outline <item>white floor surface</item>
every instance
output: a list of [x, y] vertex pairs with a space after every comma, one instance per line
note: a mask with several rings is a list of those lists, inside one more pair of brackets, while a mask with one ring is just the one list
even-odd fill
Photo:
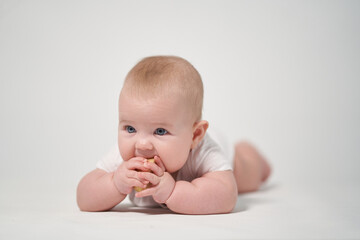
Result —
[[286, 184], [270, 180], [260, 191], [239, 196], [237, 206], [231, 214], [196, 216], [175, 214], [165, 209], [146, 209], [134, 207], [130, 202], [126, 200], [109, 212], [93, 213], [79, 211], [75, 202], [75, 194], [70, 192], [61, 194], [61, 196], [52, 193], [44, 194], [6, 194], [1, 198], [0, 213], [0, 239], [144, 239], [197, 239], [360, 239], [360, 224], [359, 186], [331, 183], [331, 187], [325, 188], [318, 184], [311, 186], [290, 183]]

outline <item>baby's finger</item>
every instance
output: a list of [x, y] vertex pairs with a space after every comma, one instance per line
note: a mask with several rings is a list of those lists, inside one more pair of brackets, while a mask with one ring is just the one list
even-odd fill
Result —
[[160, 178], [154, 174], [149, 172], [138, 172], [138, 176], [143, 179], [146, 180], [147, 180], [153, 185], [158, 185], [160, 181]]
[[145, 162], [144, 165], [146, 167], [150, 170], [156, 175], [160, 177], [163, 176], [164, 172], [156, 163], [150, 162]]
[[126, 177], [131, 179], [135, 179], [139, 180], [140, 179], [139, 172], [135, 171], [127, 171], [126, 173]]
[[149, 169], [144, 166], [144, 161], [145, 159], [144, 158], [140, 158], [138, 159], [130, 160], [126, 162], [126, 168], [130, 170], [135, 170], [146, 171]]
[[127, 181], [128, 187], [129, 185], [132, 189], [133, 187], [146, 188], [147, 186], [147, 184], [145, 184], [138, 180], [134, 179], [130, 179]]
[[155, 156], [154, 158], [155, 162], [162, 170], [164, 173], [166, 171], [165, 167], [159, 156]]
[[151, 187], [152, 188], [148, 188], [136, 193], [135, 196], [136, 197], [143, 197], [150, 196], [156, 193], [154, 192], [156, 191], [155, 188]]
[[141, 178], [141, 175], [140, 177], [139, 172], [135, 171], [129, 171], [126, 173], [126, 177], [129, 179], [134, 179], [141, 182], [141, 183], [146, 185], [150, 182], [149, 181], [143, 178]]

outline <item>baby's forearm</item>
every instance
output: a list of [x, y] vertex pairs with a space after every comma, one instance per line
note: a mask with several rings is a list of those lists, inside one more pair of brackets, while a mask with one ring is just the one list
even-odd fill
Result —
[[96, 169], [85, 176], [80, 182], [77, 189], [77, 201], [79, 208], [83, 211], [105, 211], [110, 209], [115, 206], [122, 201], [123, 201], [126, 195], [120, 193], [115, 186], [112, 179], [114, 173], [108, 173], [99, 169]]
[[207, 214], [226, 213], [231, 212], [235, 205], [237, 200], [237, 191], [235, 181], [231, 175], [226, 174], [221, 173], [224, 180], [220, 180], [212, 178], [200, 178], [191, 182], [181, 181], [176, 182], [175, 188], [166, 203], [169, 209], [175, 212], [187, 214]]

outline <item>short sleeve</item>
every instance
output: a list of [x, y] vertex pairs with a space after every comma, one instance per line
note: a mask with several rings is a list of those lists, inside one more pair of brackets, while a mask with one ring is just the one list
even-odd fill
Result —
[[211, 138], [209, 134], [206, 134], [203, 141], [199, 145], [195, 150], [192, 157], [193, 159], [197, 159], [194, 162], [196, 166], [194, 166], [196, 170], [196, 176], [199, 177], [209, 172], [220, 171], [232, 170], [232, 162], [226, 155], [223, 148], [215, 141]]
[[114, 172], [118, 167], [121, 163], [123, 161], [120, 155], [119, 150], [117, 144], [113, 144], [115, 145], [108, 151], [108, 153], [103, 156], [101, 160], [97, 162], [96, 167], [103, 170], [107, 172]]

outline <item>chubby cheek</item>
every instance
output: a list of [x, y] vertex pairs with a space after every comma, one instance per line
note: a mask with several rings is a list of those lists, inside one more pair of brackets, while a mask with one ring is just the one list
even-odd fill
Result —
[[169, 147], [164, 150], [162, 155], [163, 155], [162, 159], [164, 163], [167, 172], [172, 173], [177, 171], [181, 169], [184, 165], [189, 155], [190, 148], [190, 144], [189, 146], [180, 143], [173, 146], [175, 147], [169, 148]]
[[133, 151], [132, 146], [130, 142], [125, 140], [120, 136], [118, 138], [118, 148], [121, 156], [124, 161], [126, 161], [133, 157]]

